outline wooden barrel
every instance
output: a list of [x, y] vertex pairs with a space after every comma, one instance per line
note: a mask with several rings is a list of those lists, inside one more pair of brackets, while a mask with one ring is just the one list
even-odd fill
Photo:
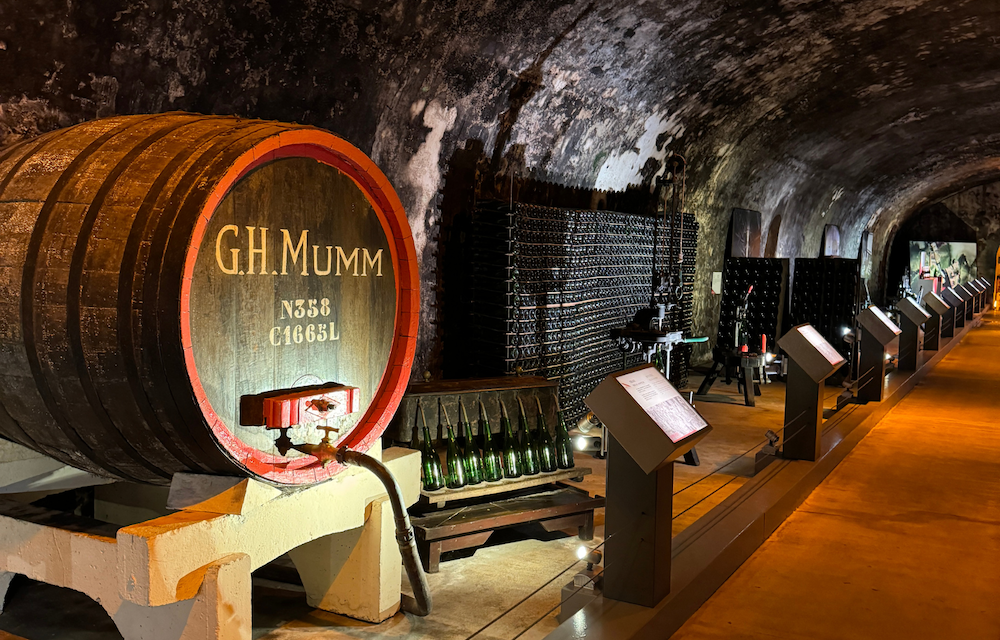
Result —
[[[358, 388], [359, 410], [318, 425], [333, 427], [331, 441], [365, 451], [380, 437], [403, 395], [414, 353], [419, 295], [415, 251], [405, 213], [386, 177], [362, 152], [331, 133], [311, 127], [234, 118], [170, 113], [109, 118], [59, 130], [0, 150], [0, 435], [93, 473], [135, 481], [166, 484], [175, 472], [254, 475], [278, 484], [313, 484], [340, 471], [338, 464], [274, 444], [281, 432], [241, 422], [240, 400], [273, 391], [334, 382]], [[284, 432], [293, 443], [318, 443], [325, 434], [312, 422]]]

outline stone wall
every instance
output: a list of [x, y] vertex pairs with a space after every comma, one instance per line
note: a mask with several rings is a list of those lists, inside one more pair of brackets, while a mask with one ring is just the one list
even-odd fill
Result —
[[700, 261], [695, 297], [696, 333], [714, 333], [718, 304], [709, 293], [710, 273], [721, 268], [729, 212], [734, 206], [760, 210], [766, 230], [781, 216], [773, 254], [784, 257], [818, 255], [824, 224], [840, 225], [845, 255], [854, 254], [863, 230], [875, 230], [877, 257], [904, 216], [947, 192], [997, 175], [1000, 140], [992, 115], [999, 111], [1000, 23], [988, 0], [731, 1], [517, 0], [318, 0], [223, 3], [206, 0], [104, 0], [97, 2], [4, 0], [0, 10], [0, 145], [58, 127], [107, 115], [182, 110], [301, 122], [332, 129], [371, 155], [393, 182], [407, 210], [422, 261], [423, 317], [415, 373], [440, 370], [441, 314], [436, 254], [441, 218], [439, 203], [451, 160], [468, 148], [480, 148], [494, 170], [575, 187], [618, 190], [652, 181], [669, 152], [688, 158], [687, 207], [701, 220]]
[[943, 200], [941, 204], [956, 214], [974, 230], [977, 238], [977, 265], [980, 275], [994, 281], [996, 277], [996, 263], [997, 253], [1000, 248], [1000, 183], [994, 182], [962, 191]]

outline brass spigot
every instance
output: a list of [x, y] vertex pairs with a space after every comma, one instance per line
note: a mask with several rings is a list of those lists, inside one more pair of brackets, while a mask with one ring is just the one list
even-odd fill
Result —
[[290, 440], [284, 432], [275, 443], [278, 447], [278, 442], [285, 438], [289, 444], [287, 448], [293, 449], [302, 453], [315, 457], [323, 467], [336, 460], [337, 450], [333, 445], [330, 439], [331, 432], [338, 432], [339, 428], [327, 426], [319, 426], [316, 428], [324, 432], [324, 436], [318, 444], [305, 443], [299, 444], [290, 444]]

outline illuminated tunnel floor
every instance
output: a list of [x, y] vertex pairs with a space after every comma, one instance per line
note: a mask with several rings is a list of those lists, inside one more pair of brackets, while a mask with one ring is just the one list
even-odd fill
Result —
[[775, 639], [1000, 638], [1000, 448], [1000, 317], [986, 316], [982, 327], [972, 331], [849, 455], [763, 545], [672, 638], [676, 640], [760, 638]]

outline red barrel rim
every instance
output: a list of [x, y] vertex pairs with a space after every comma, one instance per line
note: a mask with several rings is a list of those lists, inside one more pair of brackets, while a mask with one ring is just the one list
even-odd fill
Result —
[[202, 208], [191, 237], [184, 264], [180, 306], [180, 324], [186, 371], [197, 403], [209, 427], [224, 450], [238, 463], [255, 475], [274, 483], [290, 485], [311, 484], [325, 480], [339, 473], [344, 467], [334, 461], [322, 467], [312, 455], [291, 459], [259, 451], [237, 438], [218, 416], [207, 397], [195, 364], [191, 335], [189, 304], [195, 264], [200, 246], [214, 212], [230, 189], [249, 172], [273, 160], [292, 157], [309, 157], [339, 170], [354, 181], [371, 204], [388, 238], [391, 257], [396, 270], [396, 312], [390, 358], [382, 375], [375, 398], [355, 428], [336, 444], [365, 452], [381, 437], [400, 402], [408, 382], [415, 352], [419, 307], [419, 281], [415, 247], [406, 214], [398, 197], [385, 175], [363, 152], [337, 136], [319, 129], [298, 129], [280, 133], [264, 140], [240, 156], [216, 184]]

